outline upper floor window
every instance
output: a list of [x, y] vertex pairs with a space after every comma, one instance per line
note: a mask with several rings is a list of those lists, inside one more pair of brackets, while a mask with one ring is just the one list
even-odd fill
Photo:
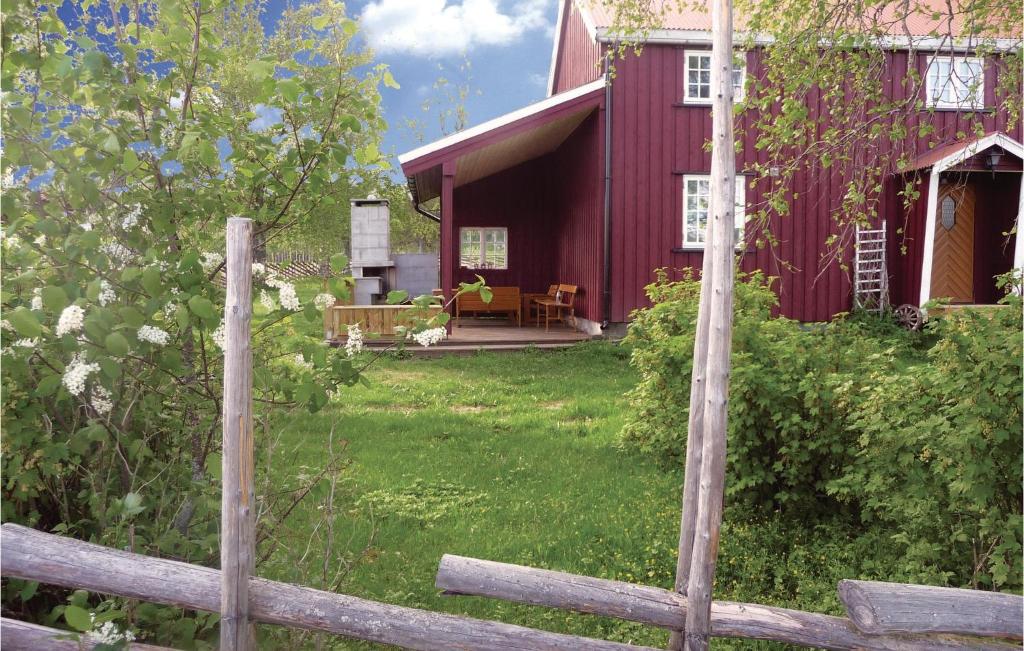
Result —
[[926, 86], [928, 106], [939, 108], [979, 109], [984, 107], [984, 83], [983, 62], [982, 58], [939, 56], [930, 59], [927, 75]]
[[[686, 51], [685, 55], [684, 76], [685, 74], [684, 103], [711, 104], [711, 53], [707, 51]], [[743, 101], [743, 95], [745, 79], [745, 63], [734, 61], [732, 79], [735, 102]]]
[[[711, 210], [710, 191], [710, 175], [683, 175], [683, 248], [704, 248], [706, 241], [706, 231], [708, 218]], [[742, 247], [742, 243], [745, 219], [745, 177], [737, 174], [735, 186], [735, 200], [734, 213], [735, 241], [738, 247]]]
[[460, 267], [471, 269], [508, 269], [508, 255], [507, 228], [460, 228]]

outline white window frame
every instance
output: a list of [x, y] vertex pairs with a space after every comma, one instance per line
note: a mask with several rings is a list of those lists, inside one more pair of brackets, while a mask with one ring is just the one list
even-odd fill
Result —
[[[508, 270], [509, 252], [508, 231], [506, 227], [461, 227], [459, 230], [459, 262], [460, 268], [480, 270]], [[486, 261], [486, 253], [487, 235], [489, 232], [500, 233], [505, 246], [505, 259], [503, 266], [487, 266]], [[462, 247], [464, 234], [468, 231], [474, 231], [478, 233], [480, 245], [480, 252], [478, 262], [473, 266], [467, 266], [463, 264], [463, 256]]]
[[[980, 57], [936, 55], [929, 58], [926, 73], [926, 103], [928, 107], [942, 109], [964, 109], [975, 110], [984, 108], [984, 86], [985, 78], [984, 59]], [[979, 74], [979, 78], [971, 96], [960, 99], [961, 95], [965, 95], [972, 90], [973, 82], [961, 78], [961, 70], [957, 70], [957, 64], [966, 64], [976, 66]], [[949, 66], [949, 75], [942, 83], [942, 89], [934, 86], [939, 80], [933, 78], [932, 72], [938, 64], [945, 64]], [[951, 100], [941, 98], [941, 91], [949, 88], [956, 97]]]
[[[684, 55], [684, 81], [683, 103], [698, 105], [712, 105], [712, 98], [710, 94], [710, 80], [708, 84], [710, 97], [704, 98], [698, 96], [694, 97], [690, 95], [690, 57], [704, 57], [708, 59], [708, 65], [707, 72], [711, 72], [710, 62], [711, 50], [685, 50]], [[734, 101], [738, 103], [743, 101], [746, 78], [746, 52], [737, 52], [734, 58], [733, 74]], [[739, 84], [735, 77], [739, 72]]]
[[[682, 195], [683, 199], [682, 208], [682, 248], [688, 250], [703, 250], [707, 243], [688, 240], [688, 207], [690, 194], [689, 190], [690, 182], [697, 182], [706, 181], [708, 185], [707, 219], [712, 218], [712, 209], [710, 203], [710, 175], [704, 174], [687, 174], [682, 177], [683, 183]], [[747, 180], [745, 175], [736, 175], [736, 182], [734, 216], [734, 226], [737, 232], [736, 243], [737, 250], [744, 248], [743, 236], [746, 218], [745, 212], [746, 202], [746, 190]]]

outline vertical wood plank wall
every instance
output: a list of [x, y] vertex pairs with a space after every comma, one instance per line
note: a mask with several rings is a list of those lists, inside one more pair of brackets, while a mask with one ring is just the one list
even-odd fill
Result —
[[[632, 56], [617, 62], [617, 75], [613, 84], [612, 194], [613, 248], [612, 321], [626, 321], [632, 310], [649, 304], [642, 288], [653, 280], [655, 268], [701, 267], [701, 251], [673, 251], [682, 245], [682, 174], [708, 174], [711, 158], [702, 146], [712, 132], [709, 106], [682, 105], [684, 52], [689, 48], [666, 45], [648, 45], [640, 57]], [[823, 265], [828, 235], [838, 232], [831, 215], [841, 204], [844, 182], [835, 172], [799, 172], [790, 188], [798, 198], [791, 202], [791, 215], [769, 225], [780, 243], [776, 251], [747, 249], [742, 261], [743, 270], [761, 269], [778, 278], [781, 314], [804, 321], [822, 321], [851, 308], [851, 287], [847, 274], [838, 263]], [[895, 241], [890, 250], [890, 270], [904, 274], [894, 281], [894, 301], [916, 303], [919, 284], [922, 233], [918, 232], [918, 220], [923, 228], [924, 195], [907, 214], [897, 193], [903, 180], [889, 177], [880, 201], [879, 214], [893, 228], [905, 221], [907, 230], [896, 238], [909, 247], [905, 256]], [[931, 114], [924, 112], [910, 120], [910, 132], [916, 135], [904, 146], [918, 155], [957, 140], [957, 132], [967, 130], [968, 117], [955, 111], [937, 111]], [[768, 160], [754, 148], [757, 135], [750, 130], [751, 118], [740, 118], [738, 136], [742, 144], [737, 164]], [[904, 92], [902, 73], [908, 63], [908, 52], [889, 53], [891, 74], [884, 80], [888, 92], [897, 96]], [[1021, 126], [1006, 131], [1006, 116], [989, 111], [981, 117], [985, 131], [1001, 130], [1020, 142]], [[994, 106], [999, 71], [989, 64], [985, 80], [986, 105]], [[747, 74], [756, 78], [762, 75], [761, 56], [755, 51], [747, 53]], [[746, 189], [748, 211], [764, 199], [764, 190], [761, 183]], [[915, 126], [923, 119], [934, 124], [934, 135], [917, 138]], [[809, 109], [812, 119], [825, 112], [821, 98], [812, 96]], [[929, 54], [918, 53], [915, 66], [924, 75]], [[793, 265], [793, 271], [776, 264], [776, 257]], [[563, 56], [586, 56], [568, 49]], [[818, 126], [820, 132], [829, 127], [827, 122]], [[925, 194], [926, 182], [917, 187]]]

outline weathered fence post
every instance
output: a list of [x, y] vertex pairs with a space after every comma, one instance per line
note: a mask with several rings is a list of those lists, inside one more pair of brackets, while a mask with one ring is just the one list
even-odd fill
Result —
[[711, 215], [713, 238], [705, 255], [714, 257], [711, 287], [708, 352], [707, 356], [700, 482], [690, 575], [687, 590], [688, 607], [684, 638], [687, 651], [707, 650], [710, 631], [711, 598], [718, 551], [724, 494], [728, 397], [732, 331], [734, 257], [735, 167], [732, 72], [733, 60], [732, 0], [712, 0], [712, 154], [710, 188]]
[[221, 598], [220, 647], [222, 651], [249, 651], [254, 649], [254, 630], [249, 618], [249, 577], [253, 570], [254, 550], [254, 530], [253, 435], [251, 402], [252, 386], [252, 356], [250, 334], [252, 303], [252, 220], [243, 218], [230, 218], [227, 225], [226, 250], [225, 354], [223, 418], [221, 541]]

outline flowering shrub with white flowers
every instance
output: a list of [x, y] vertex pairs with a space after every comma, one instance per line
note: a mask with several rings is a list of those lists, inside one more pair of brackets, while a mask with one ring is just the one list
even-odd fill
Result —
[[[273, 238], [303, 227], [308, 216], [334, 211], [340, 191], [353, 176], [386, 166], [376, 147], [383, 127], [378, 86], [396, 84], [354, 41], [356, 26], [341, 3], [323, 0], [285, 11], [278, 35], [264, 37], [254, 5], [213, 0], [138, 4], [70, 3], [76, 21], [65, 24], [56, 4], [11, 0], [3, 11], [2, 180], [0, 379], [3, 438], [2, 519], [141, 553], [215, 564], [217, 557], [218, 461], [224, 344], [223, 233], [228, 216], [253, 218], [257, 253]], [[302, 335], [323, 320], [322, 311], [348, 294], [344, 256], [335, 256], [329, 288], [310, 302], [301, 300], [295, 286], [259, 262], [253, 263], [254, 416], [264, 422], [285, 409], [317, 410], [360, 378], [352, 359], [358, 347], [331, 349], [318, 337]], [[13, 581], [2, 600], [20, 613], [42, 613], [55, 606], [54, 594]], [[267, 502], [259, 526], [279, 526], [287, 510]]]

